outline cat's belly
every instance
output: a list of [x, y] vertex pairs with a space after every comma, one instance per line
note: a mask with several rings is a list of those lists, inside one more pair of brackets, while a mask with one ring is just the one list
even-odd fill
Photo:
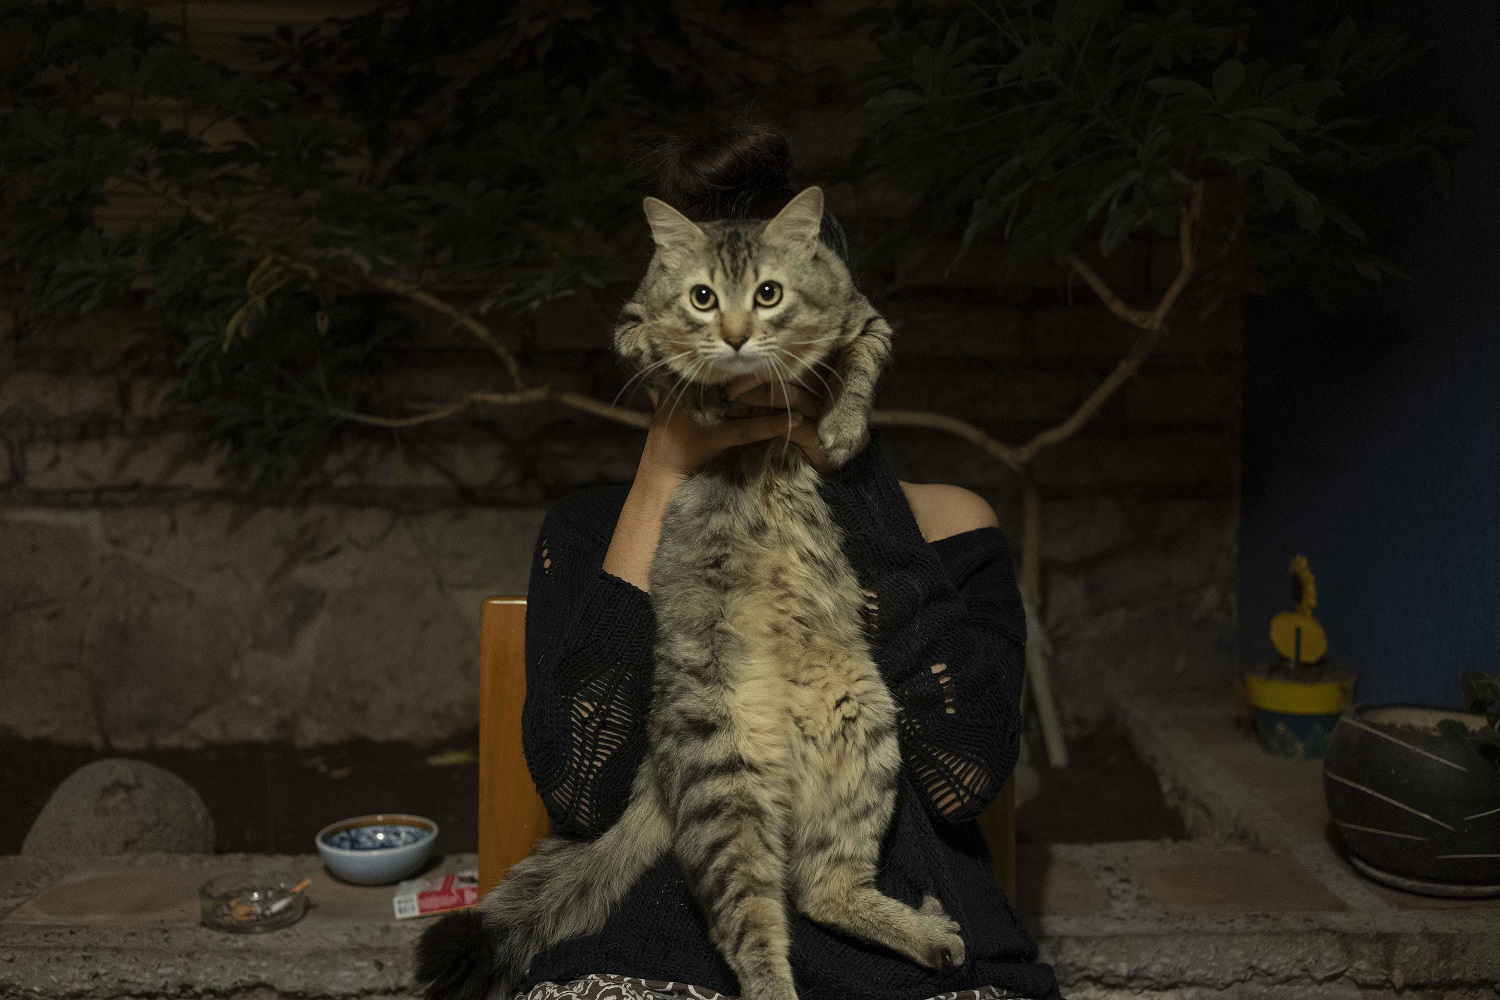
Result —
[[854, 575], [844, 567], [842, 587], [828, 587], [797, 558], [794, 548], [782, 545], [767, 549], [771, 553], [729, 597], [727, 621], [738, 640], [726, 698], [747, 753], [759, 760], [784, 764], [820, 786], [831, 780], [856, 782], [868, 779], [866, 756], [884, 756], [880, 744], [894, 740], [895, 705], [870, 656], [855, 601]]
[[[658, 620], [658, 681], [674, 713], [719, 719], [712, 742], [700, 752], [740, 757], [792, 801], [817, 809], [819, 796], [845, 797], [860, 782], [889, 787], [897, 757], [894, 703], [869, 654], [858, 580], [842, 551], [840, 535], [816, 489], [816, 475], [799, 469], [786, 478], [773, 478], [734, 488], [714, 476], [688, 481], [665, 522], [651, 583]], [[675, 730], [691, 743], [695, 726], [687, 721]]]

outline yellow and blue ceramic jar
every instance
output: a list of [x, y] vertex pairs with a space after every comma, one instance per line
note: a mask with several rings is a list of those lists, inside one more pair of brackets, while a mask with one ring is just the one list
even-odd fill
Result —
[[1257, 740], [1266, 752], [1290, 758], [1322, 758], [1339, 717], [1352, 705], [1355, 680], [1353, 673], [1333, 663], [1293, 665], [1288, 659], [1258, 666], [1244, 674], [1245, 691], [1254, 714]]

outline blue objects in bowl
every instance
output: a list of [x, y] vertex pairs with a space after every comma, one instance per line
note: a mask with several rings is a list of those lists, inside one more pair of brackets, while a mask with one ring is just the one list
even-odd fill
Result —
[[429, 860], [438, 831], [438, 825], [426, 818], [403, 814], [375, 814], [343, 820], [325, 827], [315, 838], [319, 853], [330, 872], [343, 881], [363, 885], [383, 885], [398, 882], [417, 873]]
[[350, 828], [327, 836], [325, 841], [329, 846], [345, 850], [377, 850], [404, 847], [418, 842], [432, 835], [430, 831], [416, 827], [391, 824], [385, 824]]

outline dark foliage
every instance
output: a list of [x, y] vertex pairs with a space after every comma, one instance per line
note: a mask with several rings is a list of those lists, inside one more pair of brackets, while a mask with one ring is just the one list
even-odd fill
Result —
[[[204, 414], [212, 440], [226, 446], [229, 463], [281, 475], [340, 422], [387, 344], [404, 336], [408, 323], [392, 305], [404, 289], [455, 289], [473, 312], [521, 312], [599, 281], [620, 228], [637, 213], [638, 181], [625, 140], [686, 100], [673, 98], [683, 81], [655, 53], [670, 56], [676, 19], [668, 3], [607, 5], [570, 21], [514, 4], [402, 3], [300, 36], [285, 28], [259, 43], [261, 70], [233, 72], [188, 55], [142, 14], [76, 2], [0, 5], [0, 213], [6, 233], [1, 264], [25, 276], [28, 306], [39, 313], [83, 314], [134, 289], [180, 341], [181, 401]], [[125, 222], [104, 209], [121, 197], [148, 206]]]
[[[190, 55], [145, 15], [102, 4], [0, 0], [0, 265], [24, 281], [26, 310], [79, 316], [121, 297], [143, 301], [176, 340], [182, 403], [197, 413], [232, 465], [273, 478], [295, 469], [369, 396], [374, 377], [412, 336], [412, 310], [463, 320], [493, 323], [600, 284], [638, 215], [641, 137], [711, 101], [722, 78], [748, 66], [712, 19], [687, 22], [670, 0], [620, 4], [463, 3], [451, 0], [388, 4], [371, 14], [299, 34], [285, 28], [255, 43], [256, 68], [231, 70]], [[921, 225], [964, 227], [963, 245], [990, 229], [1004, 234], [1010, 264], [1091, 245], [1102, 256], [1174, 228], [1187, 184], [1207, 185], [1196, 293], [1202, 310], [1242, 291], [1299, 279], [1327, 301], [1394, 270], [1374, 249], [1369, 212], [1346, 199], [1348, 180], [1398, 158], [1426, 157], [1441, 182], [1444, 145], [1459, 133], [1444, 119], [1371, 115], [1363, 94], [1419, 54], [1409, 41], [1390, 31], [1326, 15], [1294, 57], [1262, 54], [1253, 12], [1227, 0], [982, 0], [929, 12], [907, 3], [869, 9], [853, 26], [880, 34], [883, 57], [866, 72], [868, 134], [853, 173], [880, 172], [922, 194]], [[768, 17], [785, 4], [723, 0], [717, 11]]]
[[1200, 224], [1197, 294], [1207, 312], [1226, 296], [1298, 282], [1328, 307], [1367, 283], [1396, 273], [1369, 236], [1373, 212], [1350, 197], [1350, 180], [1398, 159], [1426, 158], [1440, 187], [1447, 186], [1446, 146], [1465, 137], [1464, 129], [1443, 116], [1381, 114], [1371, 110], [1370, 89], [1420, 56], [1422, 48], [1395, 30], [1319, 9], [1290, 53], [1271, 46], [1253, 8], [1233, 0], [979, 0], [930, 12], [910, 3], [880, 17], [882, 59], [865, 74], [867, 128], [859, 169], [879, 169], [920, 195], [929, 224], [963, 226], [963, 248], [981, 233], [999, 230], [1012, 268], [1044, 254], [1058, 258], [1083, 245], [1108, 258], [1138, 234], [1174, 234], [1190, 182], [1204, 182], [1207, 206]]

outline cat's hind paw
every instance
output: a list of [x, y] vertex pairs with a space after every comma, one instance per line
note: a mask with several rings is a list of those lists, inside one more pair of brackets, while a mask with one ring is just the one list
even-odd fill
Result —
[[927, 895], [917, 912], [922, 916], [927, 936], [923, 944], [924, 964], [931, 968], [945, 972], [962, 966], [967, 956], [959, 925], [947, 914], [940, 901], [935, 896]]

